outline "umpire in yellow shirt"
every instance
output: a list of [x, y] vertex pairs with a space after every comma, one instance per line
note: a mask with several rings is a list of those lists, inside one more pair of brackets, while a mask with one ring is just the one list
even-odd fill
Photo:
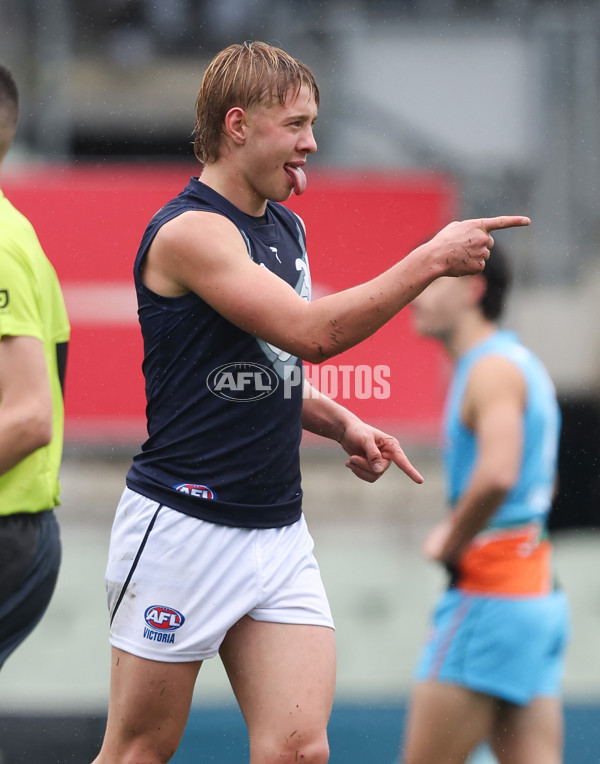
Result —
[[[53, 267], [43, 252], [32, 225], [6, 198], [0, 189], [0, 666], [33, 629], [44, 614], [54, 591], [61, 559], [61, 541], [54, 509], [60, 502], [58, 474], [62, 455], [64, 415], [63, 398], [67, 349], [70, 327], [59, 283]], [[0, 65], [0, 165], [15, 135], [18, 116], [18, 90], [11, 73]]]

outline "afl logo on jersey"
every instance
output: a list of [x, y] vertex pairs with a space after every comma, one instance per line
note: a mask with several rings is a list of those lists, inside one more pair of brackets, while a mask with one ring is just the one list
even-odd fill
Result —
[[185, 620], [184, 616], [178, 611], [168, 606], [151, 606], [146, 609], [144, 616], [146, 622], [151, 629], [162, 632], [171, 632], [180, 628], [183, 624]]
[[222, 399], [235, 402], [247, 402], [261, 400], [273, 394], [279, 385], [279, 376], [270, 368], [254, 362], [244, 363], [240, 361], [223, 365], [212, 371], [208, 377], [206, 383], [209, 390], [216, 396]]

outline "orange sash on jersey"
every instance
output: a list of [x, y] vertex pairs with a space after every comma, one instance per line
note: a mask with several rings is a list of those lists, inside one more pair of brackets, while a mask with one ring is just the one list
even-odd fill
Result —
[[499, 595], [544, 595], [552, 590], [551, 559], [551, 545], [549, 541], [540, 539], [540, 527], [537, 523], [514, 528], [485, 531], [475, 538], [466, 550], [459, 562], [457, 588], [472, 593]]

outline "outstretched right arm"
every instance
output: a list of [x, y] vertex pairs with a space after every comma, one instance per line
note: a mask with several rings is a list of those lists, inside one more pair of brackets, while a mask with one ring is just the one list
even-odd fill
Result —
[[349, 289], [307, 303], [286, 283], [267, 269], [259, 266], [248, 257], [245, 245], [237, 228], [227, 219], [214, 213], [193, 211], [183, 214], [163, 226], [149, 250], [144, 270], [144, 280], [147, 286], [160, 294], [175, 296], [193, 291], [227, 319], [244, 330], [276, 346], [310, 362], [319, 363], [344, 351], [372, 335], [438, 277], [467, 275], [481, 272], [489, 255], [493, 241], [490, 232], [496, 229], [528, 225], [530, 220], [519, 215], [455, 222], [448, 225], [430, 241], [419, 247], [374, 279]]

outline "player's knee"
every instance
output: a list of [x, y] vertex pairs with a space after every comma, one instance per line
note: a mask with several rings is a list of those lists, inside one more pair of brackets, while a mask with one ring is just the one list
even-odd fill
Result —
[[151, 752], [140, 750], [131, 750], [122, 758], [118, 758], [119, 764], [166, 764], [171, 761], [175, 751], [167, 755], [159, 752]]
[[304, 750], [299, 750], [297, 760], [295, 757], [295, 750], [294, 753], [294, 758], [290, 758], [290, 761], [297, 761], [308, 764], [326, 764], [329, 760], [329, 746], [326, 739], [319, 742], [316, 742], [309, 746]]
[[166, 764], [170, 762], [176, 751], [176, 747], [162, 746], [150, 746], [141, 741], [135, 741], [127, 745], [115, 746], [104, 745], [99, 755], [92, 764], [102, 764], [110, 762], [117, 761], [121, 764]]
[[321, 739], [305, 743], [300, 739], [295, 745], [293, 740], [289, 738], [284, 747], [270, 747], [269, 751], [263, 750], [260, 754], [255, 751], [256, 756], [251, 756], [251, 764], [301, 764], [326, 764], [329, 760], [329, 747], [326, 736]]

